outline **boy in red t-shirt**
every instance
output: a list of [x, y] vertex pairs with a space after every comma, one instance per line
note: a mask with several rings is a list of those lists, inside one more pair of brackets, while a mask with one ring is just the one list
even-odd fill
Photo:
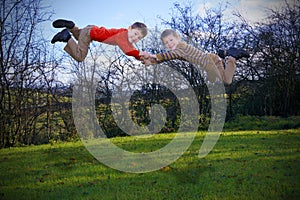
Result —
[[[132, 44], [136, 43], [147, 35], [147, 26], [140, 22], [136, 22], [131, 25], [128, 29], [124, 28], [115, 29], [117, 28], [108, 29], [104, 27], [98, 27], [93, 25], [89, 25], [82, 29], [79, 29], [72, 21], [61, 19], [59, 19], [53, 22], [53, 27], [58, 28], [66, 28], [54, 36], [51, 41], [52, 45], [56, 42], [65, 42], [67, 43], [64, 50], [76, 60], [80, 62], [86, 58], [88, 51], [89, 44], [93, 41], [97, 41], [111, 45], [117, 45], [126, 55], [135, 57], [137, 60], [141, 60], [140, 53]], [[70, 32], [78, 42], [77, 44], [73, 38], [72, 38]], [[148, 55], [147, 51], [142, 53]]]

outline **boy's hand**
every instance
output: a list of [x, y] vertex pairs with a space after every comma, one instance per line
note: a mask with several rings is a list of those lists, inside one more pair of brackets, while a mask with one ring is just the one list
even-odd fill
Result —
[[149, 59], [143, 59], [142, 63], [147, 66], [152, 64], [151, 59], [147, 58]]
[[150, 55], [148, 52], [140, 52], [139, 56], [140, 55], [143, 59], [147, 59], [151, 56]]
[[153, 54], [149, 54], [149, 57], [152, 58], [157, 59], [157, 56], [155, 54], [151, 55]]

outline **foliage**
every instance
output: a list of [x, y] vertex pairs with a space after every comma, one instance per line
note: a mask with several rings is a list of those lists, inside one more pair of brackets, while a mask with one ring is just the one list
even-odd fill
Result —
[[293, 116], [285, 118], [272, 116], [244, 116], [241, 115], [237, 116], [232, 120], [227, 121], [224, 126], [224, 130], [236, 131], [241, 130], [255, 130], [259, 131], [264, 130], [274, 130], [291, 129], [300, 128], [300, 117], [298, 116]]

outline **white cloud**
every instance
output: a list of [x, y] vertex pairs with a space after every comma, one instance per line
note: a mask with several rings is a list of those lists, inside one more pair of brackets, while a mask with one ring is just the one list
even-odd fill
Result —
[[205, 2], [202, 4], [200, 4], [197, 10], [197, 13], [201, 14], [199, 15], [201, 16], [205, 16], [206, 12], [205, 14], [205, 10], [213, 8], [215, 6], [210, 2]]
[[201, 16], [205, 16], [205, 9], [217, 8], [221, 5], [225, 6], [227, 2], [228, 3], [228, 7], [225, 11], [225, 20], [233, 20], [233, 16], [232, 14], [233, 12], [237, 12], [241, 13], [244, 18], [250, 22], [256, 22], [261, 21], [266, 17], [268, 13], [268, 9], [273, 9], [282, 6], [283, 1], [281, 0], [230, 0], [226, 1], [226, 2], [221, 0], [212, 2], [205, 2], [208, 0], [199, 0], [198, 3], [199, 7], [198, 5], [197, 11]]
[[267, 17], [269, 9], [273, 9], [282, 6], [283, 1], [281, 0], [265, 0], [267, 1], [259, 0], [240, 0], [240, 3], [238, 8], [237, 9], [245, 18], [252, 22], [254, 22], [261, 21]]

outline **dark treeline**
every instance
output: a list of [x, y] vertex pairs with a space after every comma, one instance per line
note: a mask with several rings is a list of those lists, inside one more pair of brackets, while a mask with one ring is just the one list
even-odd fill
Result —
[[[72, 86], [83, 80], [92, 79], [96, 84], [96, 111], [99, 123], [108, 136], [126, 135], [117, 125], [112, 114], [111, 103], [111, 95], [115, 91], [121, 95], [120, 85], [132, 94], [129, 107], [133, 121], [142, 126], [150, 123], [149, 112], [150, 107], [155, 104], [160, 104], [166, 109], [167, 121], [161, 131], [166, 132], [176, 131], [180, 122], [180, 111], [177, 99], [167, 88], [151, 83], [153, 77], [147, 76], [147, 70], [156, 70], [147, 68], [122, 55], [118, 49], [107, 50], [107, 46], [94, 43], [90, 55], [86, 62], [76, 63], [65, 55], [58, 56], [56, 48], [50, 45], [50, 38], [44, 39], [40, 28], [43, 23], [51, 20], [52, 11], [42, 6], [41, 0], [23, 0], [13, 1], [3, 0], [0, 5], [0, 44], [1, 67], [0, 76], [0, 147], [8, 147], [20, 145], [39, 144], [60, 140], [64, 141], [78, 138], [72, 115]], [[268, 10], [268, 17], [265, 21], [251, 24], [238, 13], [231, 14], [234, 19], [230, 22], [224, 20], [225, 7], [206, 10], [205, 16], [201, 16], [195, 13], [191, 5], [175, 3], [169, 19], [160, 19], [163, 25], [176, 30], [181, 34], [182, 39], [205, 51], [212, 52], [233, 46], [246, 49], [251, 53], [251, 58], [239, 60], [233, 83], [226, 88], [228, 106], [227, 111], [227, 120], [233, 119], [238, 115], [275, 116], [285, 117], [299, 115], [300, 105], [299, 55], [300, 51], [300, 0], [282, 2], [284, 6]], [[178, 72], [187, 80], [194, 90], [199, 102], [199, 129], [206, 129], [209, 122], [210, 110], [209, 94], [205, 82], [206, 76], [198, 72], [193, 65], [179, 61], [164, 63]], [[160, 40], [160, 32], [158, 24], [139, 45], [143, 48], [153, 53], [159, 52], [163, 50]], [[59, 73], [64, 70], [70, 70], [77, 81], [70, 83], [59, 82], [57, 78]], [[172, 80], [180, 88], [180, 80], [166, 72], [158, 75], [162, 79]], [[142, 85], [147, 79], [151, 84]], [[124, 109], [126, 105], [120, 104], [120, 109]], [[105, 56], [106, 62], [98, 59]], [[137, 90], [132, 85], [141, 87]]]

